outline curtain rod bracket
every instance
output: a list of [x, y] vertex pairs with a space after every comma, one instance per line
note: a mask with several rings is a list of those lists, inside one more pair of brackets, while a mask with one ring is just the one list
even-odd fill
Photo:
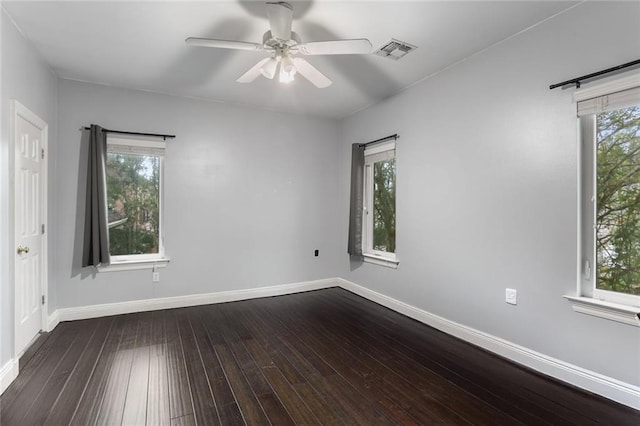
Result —
[[[162, 137], [165, 142], [167, 138], [175, 138], [176, 136], [175, 135], [161, 134], [150, 133], [132, 132], [127, 131], [113, 130], [102, 128], [102, 131], [106, 133], [112, 133], [128, 135], [146, 136], [151, 137]], [[84, 127], [79, 130], [89, 130], [92, 128], [88, 127]]]
[[627, 63], [596, 72], [579, 77], [559, 83], [550, 85], [548, 89], [552, 90], [558, 87], [562, 87], [574, 84], [576, 88], [580, 88], [583, 81], [596, 78], [608, 74], [623, 70], [624, 69], [640, 65], [640, 59], [638, 59]]
[[382, 142], [393, 139], [395, 140], [399, 139], [399, 135], [398, 134], [394, 134], [389, 136], [374, 140], [366, 143], [360, 144], [358, 144], [362, 147], [363, 146], [365, 147], [369, 145]]

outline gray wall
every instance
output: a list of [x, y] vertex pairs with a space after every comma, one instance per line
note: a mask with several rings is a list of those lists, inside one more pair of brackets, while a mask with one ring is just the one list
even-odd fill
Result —
[[[640, 335], [638, 328], [573, 312], [563, 295], [576, 294], [577, 222], [577, 142], [575, 105], [572, 101], [573, 89], [549, 91], [548, 85], [636, 59], [640, 56], [640, 3], [585, 3], [467, 60], [385, 102], [345, 119], [341, 128], [340, 167], [340, 227], [342, 259], [339, 276], [432, 313], [573, 364], [640, 386]], [[397, 145], [397, 251], [400, 262], [398, 271], [369, 264], [350, 263], [345, 253], [347, 238], [350, 144], [397, 133], [401, 136]], [[506, 287], [518, 290], [518, 306], [507, 305], [504, 301]]]
[[[576, 292], [576, 215], [577, 167], [575, 106], [571, 103], [571, 90], [548, 91], [548, 84], [638, 58], [640, 51], [640, 4], [636, 3], [585, 3], [409, 89], [394, 98], [344, 120], [340, 126], [334, 121], [275, 113], [62, 80], [58, 81], [2, 12], [2, 125], [0, 140], [0, 236], [9, 233], [8, 100], [15, 97], [50, 124], [50, 267], [49, 281], [50, 309], [151, 298], [242, 289], [340, 276], [433, 313], [540, 352], [635, 385], [640, 385], [640, 335], [636, 328], [572, 312], [562, 295]], [[93, 123], [113, 128], [178, 134], [168, 144], [165, 177], [166, 248], [172, 264], [161, 271], [161, 283], [152, 284], [150, 270], [93, 274], [79, 268], [79, 230], [84, 188], [80, 162], [82, 150], [80, 127]], [[398, 146], [398, 270], [350, 263], [346, 255], [350, 145], [397, 132], [401, 134]], [[5, 237], [0, 238], [0, 367], [11, 357], [13, 337], [13, 291], [9, 279], [13, 249]], [[517, 288], [519, 300], [517, 307], [504, 304], [504, 287]]]
[[[9, 193], [12, 165], [9, 160], [10, 128], [11, 121], [10, 112], [10, 99], [16, 99], [49, 124], [49, 150], [55, 149], [57, 142], [57, 118], [56, 101], [57, 81], [55, 75], [18, 31], [4, 11], [0, 8], [1, 30], [1, 89], [0, 174], [0, 247], [0, 368], [13, 356], [14, 294], [10, 275], [13, 268], [14, 254], [13, 242], [8, 241], [11, 229], [10, 216], [13, 206]], [[56, 259], [52, 244], [55, 240], [55, 230], [50, 228], [49, 237], [49, 302], [50, 311], [56, 310], [56, 287], [51, 272]], [[48, 220], [51, 225], [55, 219], [55, 200], [53, 188], [55, 184], [55, 159], [49, 158], [49, 201], [50, 212]]]
[[[57, 206], [56, 276], [59, 308], [172, 296], [246, 289], [332, 277], [337, 269], [337, 181], [338, 123], [334, 121], [241, 108], [189, 99], [59, 80], [59, 126]], [[166, 269], [160, 270], [161, 282], [152, 284], [151, 270], [100, 273], [96, 275], [79, 267], [81, 210], [84, 199], [84, 177], [80, 176], [81, 128], [92, 123], [113, 129], [176, 134], [177, 138], [167, 142], [165, 166], [165, 248], [171, 262]], [[314, 249], [320, 249], [320, 257], [314, 257]]]

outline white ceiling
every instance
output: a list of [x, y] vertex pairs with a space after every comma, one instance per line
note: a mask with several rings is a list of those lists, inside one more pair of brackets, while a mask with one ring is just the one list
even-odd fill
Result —
[[340, 118], [395, 94], [404, 88], [465, 58], [572, 6], [575, 2], [540, 1], [448, 2], [418, 1], [324, 1], [290, 2], [294, 9], [293, 28], [305, 42], [349, 38], [368, 38], [376, 49], [392, 37], [419, 46], [416, 50], [397, 62], [374, 55], [305, 57], [333, 81], [333, 86], [319, 90], [300, 77], [287, 86], [261, 77], [251, 84], [235, 83], [236, 78], [265, 56], [263, 52], [235, 51], [186, 46], [184, 39], [190, 36], [261, 42], [268, 25], [263, 2], [211, 1], [207, 2], [45, 1], [3, 1], [2, 6], [25, 35], [60, 77], [128, 88], [200, 98], [236, 105], [246, 105], [281, 111]]

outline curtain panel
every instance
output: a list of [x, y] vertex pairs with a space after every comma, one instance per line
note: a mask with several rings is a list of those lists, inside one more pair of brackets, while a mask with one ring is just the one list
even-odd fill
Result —
[[107, 141], [106, 134], [100, 126], [91, 125], [90, 130], [88, 163], [87, 164], [86, 207], [85, 213], [84, 236], [82, 267], [110, 264], [107, 206], [106, 177]]
[[362, 256], [362, 233], [364, 185], [364, 181], [365, 145], [356, 143], [352, 145], [352, 157], [351, 176], [350, 199], [349, 229], [348, 240], [348, 253], [352, 256]]

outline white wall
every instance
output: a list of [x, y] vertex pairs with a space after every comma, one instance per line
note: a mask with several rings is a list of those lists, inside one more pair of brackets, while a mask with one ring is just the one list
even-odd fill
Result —
[[[638, 328], [573, 312], [562, 296], [576, 293], [577, 187], [576, 113], [571, 90], [548, 90], [550, 84], [637, 59], [640, 55], [640, 3], [586, 3], [471, 58], [385, 102], [345, 119], [341, 128], [340, 167], [340, 248], [347, 246], [350, 145], [399, 132], [397, 147], [397, 252], [400, 263], [398, 271], [370, 264], [351, 263], [343, 253], [339, 276], [432, 313], [564, 361], [636, 385], [640, 385], [640, 335]], [[507, 305], [504, 301], [506, 287], [518, 290], [518, 306]]]
[[[58, 170], [56, 240], [57, 259], [55, 273], [60, 308], [182, 295], [227, 291], [298, 282], [334, 276], [337, 269], [337, 240], [336, 233], [337, 225], [337, 175], [338, 123], [334, 121], [241, 108], [189, 99], [59, 80], [59, 144], [57, 152]], [[165, 168], [165, 248], [171, 261], [167, 268], [160, 270], [161, 281], [153, 284], [150, 270], [92, 274], [90, 269], [81, 269], [79, 265], [85, 184], [83, 175], [79, 177], [82, 133], [78, 129], [93, 123], [120, 130], [176, 134], [176, 138], [167, 141]], [[320, 257], [314, 257], [314, 249], [320, 249]]]
[[[13, 331], [14, 321], [12, 272], [14, 256], [14, 248], [9, 236], [13, 226], [10, 222], [13, 206], [9, 191], [12, 168], [9, 157], [10, 137], [10, 99], [16, 99], [49, 124], [49, 148], [54, 150], [57, 143], [57, 84], [56, 77], [48, 66], [23, 37], [6, 14], [4, 9], [0, 9], [1, 29], [1, 92], [0, 173], [0, 246], [0, 369], [13, 355]], [[48, 219], [51, 224], [55, 218], [54, 212], [55, 200], [52, 188], [55, 184], [55, 165], [50, 158], [49, 177], [49, 205], [51, 209]], [[55, 254], [52, 250], [55, 237], [55, 230], [49, 230], [49, 277], [55, 262]], [[55, 282], [50, 278], [48, 291], [50, 312], [55, 310], [56, 304]]]

